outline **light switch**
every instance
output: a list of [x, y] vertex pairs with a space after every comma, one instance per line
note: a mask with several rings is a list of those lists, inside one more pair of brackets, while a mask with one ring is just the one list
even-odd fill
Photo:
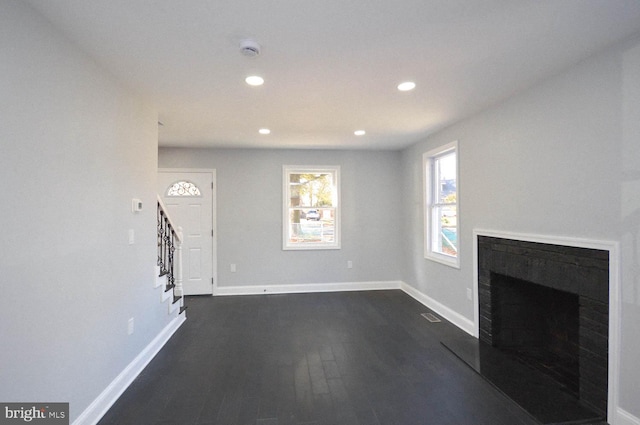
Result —
[[136, 198], [132, 199], [132, 212], [137, 212], [142, 211], [143, 207], [142, 201], [139, 199], [134, 199]]

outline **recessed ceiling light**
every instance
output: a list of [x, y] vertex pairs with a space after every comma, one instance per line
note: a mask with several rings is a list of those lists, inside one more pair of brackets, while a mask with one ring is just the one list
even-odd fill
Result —
[[263, 135], [267, 135], [271, 133], [270, 129], [264, 128], [261, 129], [260, 128], [258, 132]]
[[416, 86], [417, 85], [413, 82], [409, 81], [408, 82], [404, 82], [398, 85], [397, 88], [398, 90], [403, 91], [408, 91], [413, 90]]
[[354, 130], [354, 135], [358, 136], [362, 136], [366, 134], [365, 130], [356, 130], [355, 132]]
[[246, 83], [252, 86], [259, 86], [263, 84], [264, 84], [264, 80], [262, 77], [258, 76], [248, 76], [245, 80]]

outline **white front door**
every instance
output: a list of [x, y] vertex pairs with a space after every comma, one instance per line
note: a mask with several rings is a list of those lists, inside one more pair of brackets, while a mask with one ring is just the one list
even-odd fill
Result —
[[213, 204], [214, 200], [215, 176], [214, 170], [200, 171], [188, 171], [160, 169], [158, 175], [158, 190], [172, 221], [183, 229], [182, 262], [183, 290], [185, 295], [196, 295], [213, 294], [214, 278], [214, 260], [213, 251], [214, 247]]

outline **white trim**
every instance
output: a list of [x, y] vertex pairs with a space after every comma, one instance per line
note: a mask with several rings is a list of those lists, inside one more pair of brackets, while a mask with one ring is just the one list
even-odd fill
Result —
[[450, 322], [469, 334], [473, 335], [474, 326], [474, 322], [441, 303], [419, 291], [415, 288], [403, 282], [402, 281], [401, 288], [399, 288], [422, 304], [434, 311]]
[[[172, 290], [165, 290], [166, 288], [166, 283], [160, 286], [162, 286], [161, 291], [161, 302], [164, 303], [171, 298], [172, 298], [173, 292]], [[166, 275], [161, 277], [165, 279], [165, 282], [167, 278]]]
[[[226, 296], [243, 295], [327, 292], [380, 290], [400, 289], [415, 299], [464, 331], [477, 337], [477, 317], [472, 321], [402, 281], [373, 281], [366, 282], [322, 283], [306, 284], [220, 287], [214, 288], [214, 295]], [[184, 315], [180, 315], [171, 321], [160, 333], [111, 383], [71, 425], [95, 425], [183, 323], [186, 319]], [[606, 250], [610, 251], [610, 311], [615, 311], [611, 308], [613, 299], [619, 302], [619, 252], [618, 243], [559, 237], [553, 237], [481, 230], [474, 230], [474, 300], [477, 300], [477, 235], [517, 239], [536, 242], [566, 245]], [[617, 405], [617, 386], [619, 370], [618, 348], [619, 338], [619, 304], [617, 304], [615, 314], [610, 314], [609, 405], [608, 422], [613, 425], [640, 425], [640, 420]], [[613, 332], [612, 325], [618, 326], [618, 331]], [[614, 346], [616, 351], [612, 356]]]
[[399, 289], [406, 293], [421, 303], [434, 311], [463, 330], [471, 334], [473, 329], [473, 322], [460, 314], [429, 297], [402, 281], [373, 281], [369, 282], [318, 283], [304, 284], [276, 285], [253, 285], [218, 287], [215, 295], [222, 296], [245, 295], [274, 294], [299, 293], [330, 292], [355, 291], [382, 290], [395, 290]]
[[160, 276], [160, 269], [158, 266], [154, 266], [154, 276], [156, 277], [155, 279], [154, 288], [157, 288], [163, 286], [166, 279], [164, 276]]
[[218, 282], [217, 249], [217, 240], [218, 236], [217, 227], [217, 173], [216, 169], [196, 168], [158, 168], [157, 172], [194, 173], [204, 173], [211, 174], [213, 186], [212, 189], [212, 229], [213, 233], [212, 242], [212, 276], [213, 280], [212, 291], [212, 295], [216, 293], [216, 289]]
[[618, 407], [617, 412], [616, 418], [613, 422], [609, 421], [612, 425], [640, 425], [640, 419], [629, 413], [623, 409]]
[[[423, 252], [424, 258], [442, 264], [455, 268], [460, 269], [460, 219], [461, 215], [460, 210], [460, 206], [459, 157], [459, 152], [458, 141], [454, 141], [446, 144], [423, 153], [422, 159], [423, 187]], [[431, 179], [433, 179], [433, 159], [449, 152], [455, 152], [456, 166], [456, 223], [458, 242], [458, 251], [455, 257], [439, 253], [432, 250], [432, 234], [431, 224], [433, 220], [431, 210], [433, 191]]]
[[[181, 302], [182, 298], [179, 300], [175, 302], [174, 301], [173, 296], [169, 302], [168, 307], [169, 316], [170, 315], [171, 315], [181, 307]], [[173, 291], [168, 291], [171, 292]]]
[[607, 241], [559, 236], [514, 233], [502, 231], [479, 229], [473, 229], [473, 251], [474, 261], [473, 274], [474, 284], [473, 288], [474, 294], [474, 326], [472, 334], [477, 338], [479, 334], [478, 278], [478, 251], [477, 240], [479, 235], [500, 238], [521, 240], [531, 242], [604, 250], [609, 251], [609, 322], [608, 397], [608, 422], [613, 425], [621, 425], [626, 422], [617, 422], [616, 417], [626, 421], [628, 417], [635, 418], [631, 415], [621, 415], [620, 412], [624, 412], [618, 405], [619, 396], [620, 354], [621, 311], [620, 286], [620, 247], [618, 241]]
[[166, 217], [169, 224], [174, 231], [174, 233], [179, 242], [183, 243], [183, 239], [182, 234], [178, 235], [177, 231], [178, 227], [178, 225], [177, 227], [168, 213], [168, 210], [166, 206], [162, 200], [160, 195], [158, 193], [157, 195], [157, 201], [160, 205], [161, 210], [164, 212], [165, 216]]
[[[283, 190], [282, 201], [282, 250], [288, 251], [305, 250], [337, 250], [341, 249], [341, 169], [339, 165], [283, 165], [282, 190]], [[333, 207], [335, 211], [334, 224], [334, 242], [330, 243], [304, 242], [294, 243], [289, 243], [289, 212], [290, 208], [288, 199], [290, 187], [289, 182], [289, 174], [294, 173], [306, 174], [310, 172], [315, 172], [335, 175], [335, 179], [334, 184], [336, 192]], [[316, 207], [307, 207], [311, 209]]]
[[300, 293], [331, 292], [354, 291], [383, 290], [400, 289], [402, 282], [398, 281], [373, 281], [371, 282], [359, 282], [325, 283], [294, 284], [272, 285], [258, 285], [228, 286], [218, 287], [215, 295], [223, 296], [240, 295], [275, 294]]
[[184, 315], [180, 315], [171, 321], [151, 342], [102, 392], [80, 415], [71, 425], [96, 425], [104, 415], [155, 356], [177, 330], [182, 325], [186, 319]]

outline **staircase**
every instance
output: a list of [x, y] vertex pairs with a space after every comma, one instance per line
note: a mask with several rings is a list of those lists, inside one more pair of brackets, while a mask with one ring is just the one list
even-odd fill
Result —
[[178, 315], [183, 314], [187, 308], [184, 304], [182, 281], [182, 243], [183, 239], [182, 228], [174, 224], [168, 214], [167, 209], [158, 195], [157, 200], [157, 231], [158, 247], [157, 270], [156, 287], [163, 287], [161, 299], [163, 303], [168, 302], [168, 313], [173, 314], [178, 310]]

